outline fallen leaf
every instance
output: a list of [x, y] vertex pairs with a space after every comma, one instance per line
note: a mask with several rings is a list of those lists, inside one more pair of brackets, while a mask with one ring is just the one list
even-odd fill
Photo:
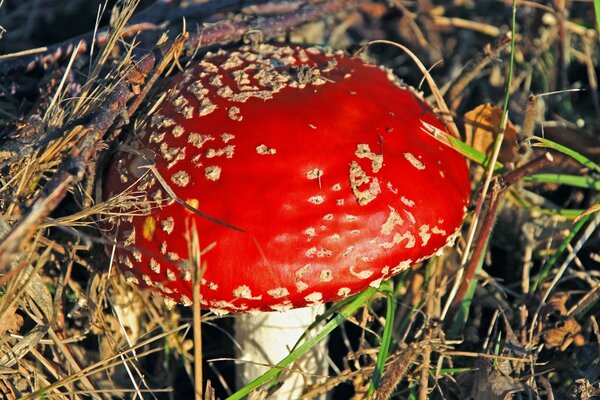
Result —
[[560, 347], [561, 350], [565, 350], [573, 341], [575, 336], [581, 331], [581, 327], [572, 317], [568, 317], [563, 321], [557, 323], [555, 327], [548, 330], [543, 333], [543, 339], [548, 349]]
[[552, 297], [542, 309], [540, 315], [540, 321], [542, 329], [542, 338], [547, 348], [558, 348], [564, 350], [572, 343], [574, 339], [581, 331], [581, 327], [573, 317], [567, 315], [566, 302], [569, 296], [567, 293], [562, 295]]
[[[466, 142], [473, 147], [486, 155], [491, 156], [494, 142], [501, 129], [502, 108], [486, 103], [478, 106], [464, 115]], [[516, 161], [518, 146], [518, 134], [513, 124], [509, 121], [507, 121], [503, 142], [500, 151], [498, 159], [501, 163], [509, 163]]]

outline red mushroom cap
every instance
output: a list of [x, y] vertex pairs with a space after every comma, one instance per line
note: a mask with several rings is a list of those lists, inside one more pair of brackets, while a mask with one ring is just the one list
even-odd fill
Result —
[[[471, 190], [465, 158], [424, 131], [424, 122], [445, 131], [444, 125], [420, 96], [396, 83], [389, 72], [338, 52], [315, 47], [264, 45], [211, 54], [175, 78], [168, 88], [166, 98], [148, 124], [129, 144], [140, 153], [118, 153], [104, 181], [105, 198], [129, 189], [146, 194], [147, 200], [157, 202], [149, 214], [118, 217], [118, 242], [130, 247], [117, 249], [117, 264], [133, 280], [156, 289], [174, 301], [191, 304], [191, 273], [179, 260], [187, 259], [186, 227], [194, 219], [202, 246], [215, 245], [201, 257], [207, 266], [202, 282], [202, 307], [223, 311], [283, 310], [347, 297], [407, 269], [411, 265], [453, 243], [463, 218]], [[211, 219], [192, 213], [169, 196], [170, 192]], [[142, 167], [153, 162], [159, 176]]]

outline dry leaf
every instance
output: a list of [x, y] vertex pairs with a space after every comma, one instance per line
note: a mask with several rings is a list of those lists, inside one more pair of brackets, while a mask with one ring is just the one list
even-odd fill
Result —
[[588, 215], [590, 215], [597, 212], [600, 212], [600, 204], [595, 204], [580, 214], [574, 221], [576, 223], [582, 218]]
[[552, 297], [542, 309], [540, 314], [542, 331], [542, 338], [547, 348], [555, 348], [559, 347], [562, 350], [566, 349], [573, 341], [576, 336], [580, 333], [581, 327], [573, 317], [567, 315], [566, 302], [569, 296], [567, 293], [562, 295]]
[[[473, 147], [486, 155], [491, 156], [494, 141], [498, 133], [501, 129], [500, 125], [502, 113], [502, 109], [489, 103], [485, 103], [468, 112], [464, 115], [466, 142]], [[518, 142], [518, 137], [516, 129], [509, 120], [507, 123], [503, 141], [498, 159], [502, 163], [507, 163], [514, 162], [517, 156]]]
[[570, 296], [566, 293], [565, 293], [561, 295], [556, 295], [550, 298], [547, 304], [543, 307], [541, 311], [542, 319], [545, 320], [549, 319], [553, 315], [562, 316], [567, 314], [566, 302]]
[[571, 344], [576, 336], [581, 330], [581, 326], [571, 317], [568, 317], [563, 321], [556, 323], [556, 327], [545, 331], [543, 335], [543, 339], [547, 348], [553, 348], [560, 347], [562, 351]]

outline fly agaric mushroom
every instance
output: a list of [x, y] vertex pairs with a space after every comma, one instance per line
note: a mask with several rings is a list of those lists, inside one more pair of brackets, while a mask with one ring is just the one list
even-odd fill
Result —
[[219, 312], [283, 311], [345, 298], [392, 276], [450, 245], [457, 236], [471, 191], [465, 158], [427, 133], [425, 128], [429, 125], [445, 131], [444, 125], [432, 110], [413, 90], [401, 86], [389, 72], [335, 51], [316, 47], [260, 45], [211, 54], [173, 79], [155, 113], [129, 144], [130, 151], [118, 153], [103, 183], [105, 198], [127, 190], [141, 192], [153, 206], [145, 215], [125, 215], [117, 219], [117, 241], [126, 245], [116, 250], [118, 264], [130, 280], [161, 292], [167, 300], [192, 305], [191, 270], [179, 261], [187, 258], [186, 227], [194, 220], [202, 246], [214, 245], [201, 256], [206, 268], [202, 277], [200, 306]]

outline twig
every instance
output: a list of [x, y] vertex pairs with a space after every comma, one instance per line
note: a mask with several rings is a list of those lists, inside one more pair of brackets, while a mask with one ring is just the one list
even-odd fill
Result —
[[430, 371], [431, 360], [431, 356], [432, 350], [431, 345], [426, 345], [423, 351], [422, 359], [423, 361], [419, 368], [421, 368], [419, 382], [419, 387], [418, 400], [427, 400], [429, 397], [429, 387], [428, 387]]
[[[189, 36], [183, 50], [191, 53], [205, 47], [219, 43], [223, 44], [241, 39], [247, 32], [258, 30], [262, 32], [264, 37], [268, 39], [278, 35], [305, 23], [316, 20], [339, 12], [343, 10], [355, 8], [366, 0], [329, 0], [300, 8], [296, 11], [267, 17], [263, 16], [256, 17], [250, 16], [234, 21], [224, 20], [200, 29]], [[135, 98], [128, 110], [127, 116], [131, 118], [151, 86], [157, 79], [162, 68], [161, 63], [179, 49], [179, 42], [182, 38], [177, 38], [174, 43], [170, 41], [164, 44], [154, 51], [140, 55], [134, 70], [130, 72], [126, 78], [116, 84], [114, 91], [132, 96], [133, 94], [129, 87], [130, 83], [140, 84], [146, 82], [145, 87]], [[4, 160], [0, 165], [3, 167], [43, 147], [37, 147], [47, 145], [51, 138], [56, 139], [69, 130], [60, 128], [48, 136], [40, 139], [35, 144], [23, 150], [19, 150], [8, 160]], [[100, 111], [99, 119], [111, 124], [116, 120], [108, 115], [103, 116]], [[94, 109], [80, 119], [82, 123], [97, 113]], [[110, 108], [110, 101], [105, 101], [98, 109]], [[113, 102], [118, 101], [118, 96], [112, 95]], [[117, 115], [124, 111], [121, 106]], [[0, 75], [2, 75], [2, 66], [0, 62]], [[60, 50], [62, 56], [65, 49]], [[120, 123], [117, 128], [124, 124]]]
[[466, 267], [462, 282], [456, 295], [454, 301], [452, 308], [454, 312], [463, 300], [467, 292], [475, 273], [477, 267], [490, 237], [496, 216], [499, 204], [506, 190], [512, 185], [519, 182], [525, 177], [538, 171], [551, 163], [553, 159], [549, 152], [537, 158], [517, 169], [506, 174], [498, 179], [492, 190], [487, 212], [482, 222], [481, 230], [475, 247], [469, 263]]
[[234, 21], [228, 20], [222, 21], [203, 29], [191, 35], [186, 47], [190, 50], [193, 50], [213, 44], [238, 40], [250, 31], [261, 31], [264, 37], [268, 39], [288, 31], [293, 28], [305, 23], [323, 18], [325, 16], [337, 13], [343, 10], [355, 8], [366, 0], [328, 0], [318, 3], [304, 6], [293, 12], [269, 16], [250, 16]]
[[490, 201], [487, 212], [482, 222], [481, 231], [469, 262], [466, 267], [460, 286], [454, 298], [454, 302], [452, 308], [454, 312], [451, 314], [455, 314], [456, 310], [462, 302], [467, 292], [484, 251], [487, 245], [494, 223], [501, 197], [501, 190], [498, 184], [492, 188]]
[[[126, 112], [126, 103], [135, 95], [132, 89], [132, 82], [138, 83], [143, 80], [172, 48], [172, 44], [168, 43], [160, 47], [157, 52], [150, 52], [140, 59], [134, 70], [128, 72], [113, 88], [105, 100], [90, 112], [92, 122], [79, 132], [80, 145], [72, 150], [71, 154], [61, 165], [29, 209], [11, 231], [0, 240], [0, 272], [4, 271], [13, 254], [27, 241], [30, 234], [35, 231], [40, 222], [56, 208], [71, 187], [82, 180], [85, 172], [93, 173], [98, 154], [105, 147], [99, 144], [102, 138], [120, 116]], [[196, 49], [213, 44], [235, 41], [251, 30], [261, 30], [266, 38], [273, 37], [297, 26], [356, 6], [365, 0], [344, 1], [340, 0], [331, 0], [303, 7], [294, 12], [267, 17], [245, 18], [238, 21], [222, 21], [191, 35], [187, 43], [187, 49]]]
[[449, 28], [447, 27], [466, 29], [481, 33], [489, 36], [496, 37], [500, 36], [500, 28], [489, 24], [461, 18], [453, 17], [433, 16], [433, 22], [437, 28]]
[[421, 341], [422, 349], [422, 354], [421, 359], [418, 398], [420, 400], [427, 400], [429, 392], [429, 380], [431, 361], [432, 348], [431, 341], [432, 337], [437, 336], [435, 332], [435, 324], [432, 324], [431, 321], [437, 321], [439, 317], [439, 305], [441, 301], [440, 296], [442, 291], [437, 288], [445, 285], [438, 283], [439, 277], [438, 272], [440, 268], [440, 263], [434, 260], [435, 269], [431, 272], [427, 285], [426, 313], [428, 321], [424, 339]]
[[[159, 78], [173, 58], [177, 56], [181, 52], [183, 47], [189, 36], [189, 35], [186, 31], [175, 39], [174, 43], [170, 45], [164, 56], [156, 64], [156, 66], [149, 76], [145, 77], [142, 72], [138, 70], [142, 76], [139, 78], [146, 81], [144, 86], [136, 97], [132, 101], [127, 110], [128, 117], [131, 117], [137, 110], [154, 84]], [[144, 68], [141, 63], [139, 67]]]
[[585, 62], [591, 94], [595, 112], [596, 114], [596, 118], [600, 118], [600, 99], [598, 93], [598, 80], [593, 59], [592, 51], [593, 45], [595, 41], [590, 35], [586, 35], [582, 41], [583, 46], [585, 55]]
[[464, 68], [458, 79], [452, 84], [448, 91], [448, 97], [450, 104], [450, 109], [455, 110], [457, 109], [463, 97], [465, 90], [469, 83], [473, 81], [485, 67], [498, 58], [500, 53], [511, 41], [511, 33], [506, 33], [498, 39], [495, 43], [486, 45], [481, 53], [473, 60], [468, 63]]
[[501, 177], [499, 183], [503, 190], [505, 190], [510, 186], [515, 184], [523, 180], [527, 176], [537, 173], [548, 165], [554, 161], [553, 157], [548, 151], [542, 155], [529, 162], [522, 166], [514, 170], [507, 173]]
[[439, 31], [435, 24], [433, 17], [433, 5], [431, 0], [419, 0], [418, 5], [419, 12], [423, 17], [423, 22], [428, 39], [429, 44], [426, 48], [428, 51], [430, 57], [430, 61], [435, 61], [443, 56], [443, 48], [441, 36]]
[[550, 400], [554, 400], [555, 398], [553, 392], [552, 387], [550, 383], [547, 378], [541, 375], [537, 377], [537, 380], [540, 384], [546, 391], [547, 399]]
[[402, 0], [390, 0], [391, 4], [402, 12], [403, 18], [408, 26], [411, 30], [414, 36], [416, 41], [420, 47], [426, 48], [428, 45], [428, 43], [424, 33], [420, 28], [417, 23], [417, 14], [409, 10], [406, 6]]
[[[173, 4], [162, 1], [157, 1], [131, 18], [130, 22], [123, 32], [123, 37], [129, 37], [134, 36], [145, 30], [158, 29], [157, 24], [167, 21], [174, 21], [189, 17], [203, 18], [218, 13], [236, 10], [245, 5], [249, 6], [266, 2], [268, 0], [220, 0], [190, 6], [182, 8], [174, 6]], [[108, 41], [111, 28], [105, 27], [96, 32], [90, 32], [49, 47], [40, 48], [38, 52], [32, 54], [32, 51], [10, 54], [0, 58], [0, 76], [18, 72], [28, 72], [40, 65], [55, 63], [72, 55], [80, 42], [82, 47], [77, 50], [79, 55], [86, 53], [95, 38], [95, 45], [102, 46]]]
[[565, 22], [568, 18], [567, 17], [566, 0], [557, 0], [554, 2], [555, 8], [555, 17], [557, 18], [558, 36], [558, 57], [556, 73], [556, 86], [557, 90], [562, 90], [566, 88], [567, 83], [568, 51], [569, 41], [567, 38], [567, 33], [565, 27]]
[[449, 294], [441, 315], [441, 320], [444, 320], [449, 309], [454, 304], [454, 300], [462, 282], [462, 277], [464, 273], [464, 269], [467, 262], [469, 253], [474, 237], [485, 198], [491, 183], [495, 165], [498, 159], [506, 128], [508, 121], [508, 108], [510, 96], [510, 88], [512, 84], [513, 71], [515, 60], [516, 11], [516, 7], [515, 0], [513, 0], [512, 15], [511, 48], [511, 52], [506, 85], [507, 83], [502, 115], [499, 125], [499, 132], [495, 139], [491, 157], [486, 172], [482, 190], [476, 204], [475, 210], [467, 236], [467, 242], [461, 258], [460, 267], [456, 275], [455, 282]]

